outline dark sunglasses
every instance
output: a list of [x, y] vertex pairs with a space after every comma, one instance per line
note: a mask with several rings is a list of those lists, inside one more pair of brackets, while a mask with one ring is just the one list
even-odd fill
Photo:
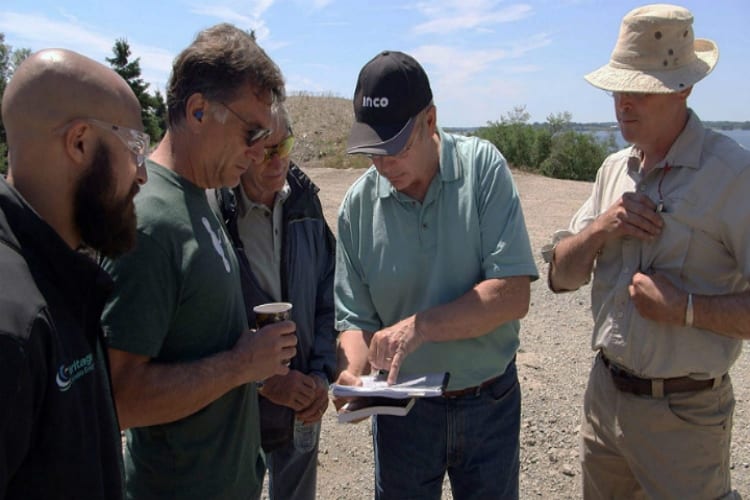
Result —
[[264, 139], [272, 133], [272, 130], [258, 127], [255, 125], [250, 123], [228, 105], [222, 102], [220, 103], [235, 116], [239, 120], [248, 127], [245, 138], [246, 146], [251, 147], [259, 141]]

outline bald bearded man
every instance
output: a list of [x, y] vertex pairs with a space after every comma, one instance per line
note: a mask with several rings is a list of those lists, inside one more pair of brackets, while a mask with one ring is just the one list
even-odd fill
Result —
[[136, 225], [133, 197], [146, 179], [144, 160], [150, 138], [143, 133], [139, 102], [125, 81], [107, 67], [73, 52], [53, 48], [33, 54], [17, 69], [3, 96], [2, 113], [9, 145], [9, 173], [7, 181], [0, 179], [0, 407], [0, 499], [122, 498], [122, 465], [120, 435], [111, 391], [99, 317], [112, 282], [91, 257], [95, 253], [116, 257], [134, 246]]

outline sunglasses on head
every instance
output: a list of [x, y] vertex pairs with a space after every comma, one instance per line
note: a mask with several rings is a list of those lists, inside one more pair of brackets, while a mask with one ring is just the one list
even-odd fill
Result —
[[283, 140], [275, 146], [269, 147], [264, 148], [264, 163], [270, 161], [275, 154], [281, 159], [288, 157], [291, 151], [295, 141], [294, 135], [289, 135]]

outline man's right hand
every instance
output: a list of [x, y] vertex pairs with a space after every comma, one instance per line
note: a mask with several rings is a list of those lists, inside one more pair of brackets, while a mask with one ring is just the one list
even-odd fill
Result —
[[[360, 386], [363, 384], [360, 377], [348, 371], [345, 370], [340, 373], [336, 383], [341, 385]], [[343, 405], [356, 398], [350, 397], [332, 397], [332, 400], [337, 412], [341, 413]], [[361, 419], [353, 420], [348, 423], [355, 424], [364, 421], [369, 417], [362, 417]]]
[[251, 330], [242, 334], [231, 351], [238, 357], [239, 368], [244, 375], [245, 382], [258, 381], [277, 375], [285, 375], [289, 372], [288, 361], [296, 355], [296, 347], [297, 341], [295, 323], [291, 321], [285, 321], [267, 325], [256, 331]]
[[664, 224], [661, 214], [656, 211], [657, 206], [649, 197], [639, 193], [628, 192], [623, 194], [619, 199], [589, 225], [579, 233], [561, 240], [557, 243], [550, 259], [549, 282], [550, 288], [556, 292], [577, 290], [581, 286], [589, 281], [595, 260], [599, 252], [609, 241], [625, 237], [630, 237], [642, 240], [652, 240], [660, 235]]
[[662, 216], [656, 211], [657, 205], [645, 194], [628, 192], [622, 195], [620, 199], [596, 219], [594, 223], [599, 231], [604, 234], [606, 240], [628, 236], [644, 240], [651, 240], [659, 235], [663, 226]]
[[[337, 377], [336, 383], [340, 385], [359, 386], [363, 385], [360, 377], [346, 370], [345, 370], [340, 373], [338, 379]], [[337, 411], [339, 411], [343, 405], [347, 403], [351, 398], [345, 397], [339, 397], [333, 396], [332, 401]]]

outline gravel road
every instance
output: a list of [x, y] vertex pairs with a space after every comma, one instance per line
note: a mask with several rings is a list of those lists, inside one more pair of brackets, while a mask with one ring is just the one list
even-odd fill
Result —
[[[574, 293], [558, 295], [550, 293], [543, 278], [532, 284], [530, 313], [522, 322], [521, 347], [518, 358], [518, 368], [523, 392], [520, 493], [520, 498], [569, 499], [581, 497], [578, 443], [579, 416], [586, 379], [593, 357], [590, 347], [591, 318], [588, 286]], [[373, 464], [370, 426], [368, 422], [357, 424], [337, 424], [332, 405], [324, 417], [319, 460], [318, 499], [364, 499], [373, 497]], [[514, 176], [521, 198], [532, 245], [540, 273], [547, 273], [538, 251], [555, 229], [566, 227], [571, 216], [590, 192], [591, 183], [555, 180], [515, 171]], [[731, 370], [737, 403], [735, 414], [731, 463], [733, 486], [744, 496], [750, 496], [750, 361], [745, 353]], [[313, 168], [306, 171], [321, 189], [321, 198], [326, 216], [335, 232], [336, 213], [344, 192], [363, 171]], [[452, 498], [446, 481], [443, 498]]]

